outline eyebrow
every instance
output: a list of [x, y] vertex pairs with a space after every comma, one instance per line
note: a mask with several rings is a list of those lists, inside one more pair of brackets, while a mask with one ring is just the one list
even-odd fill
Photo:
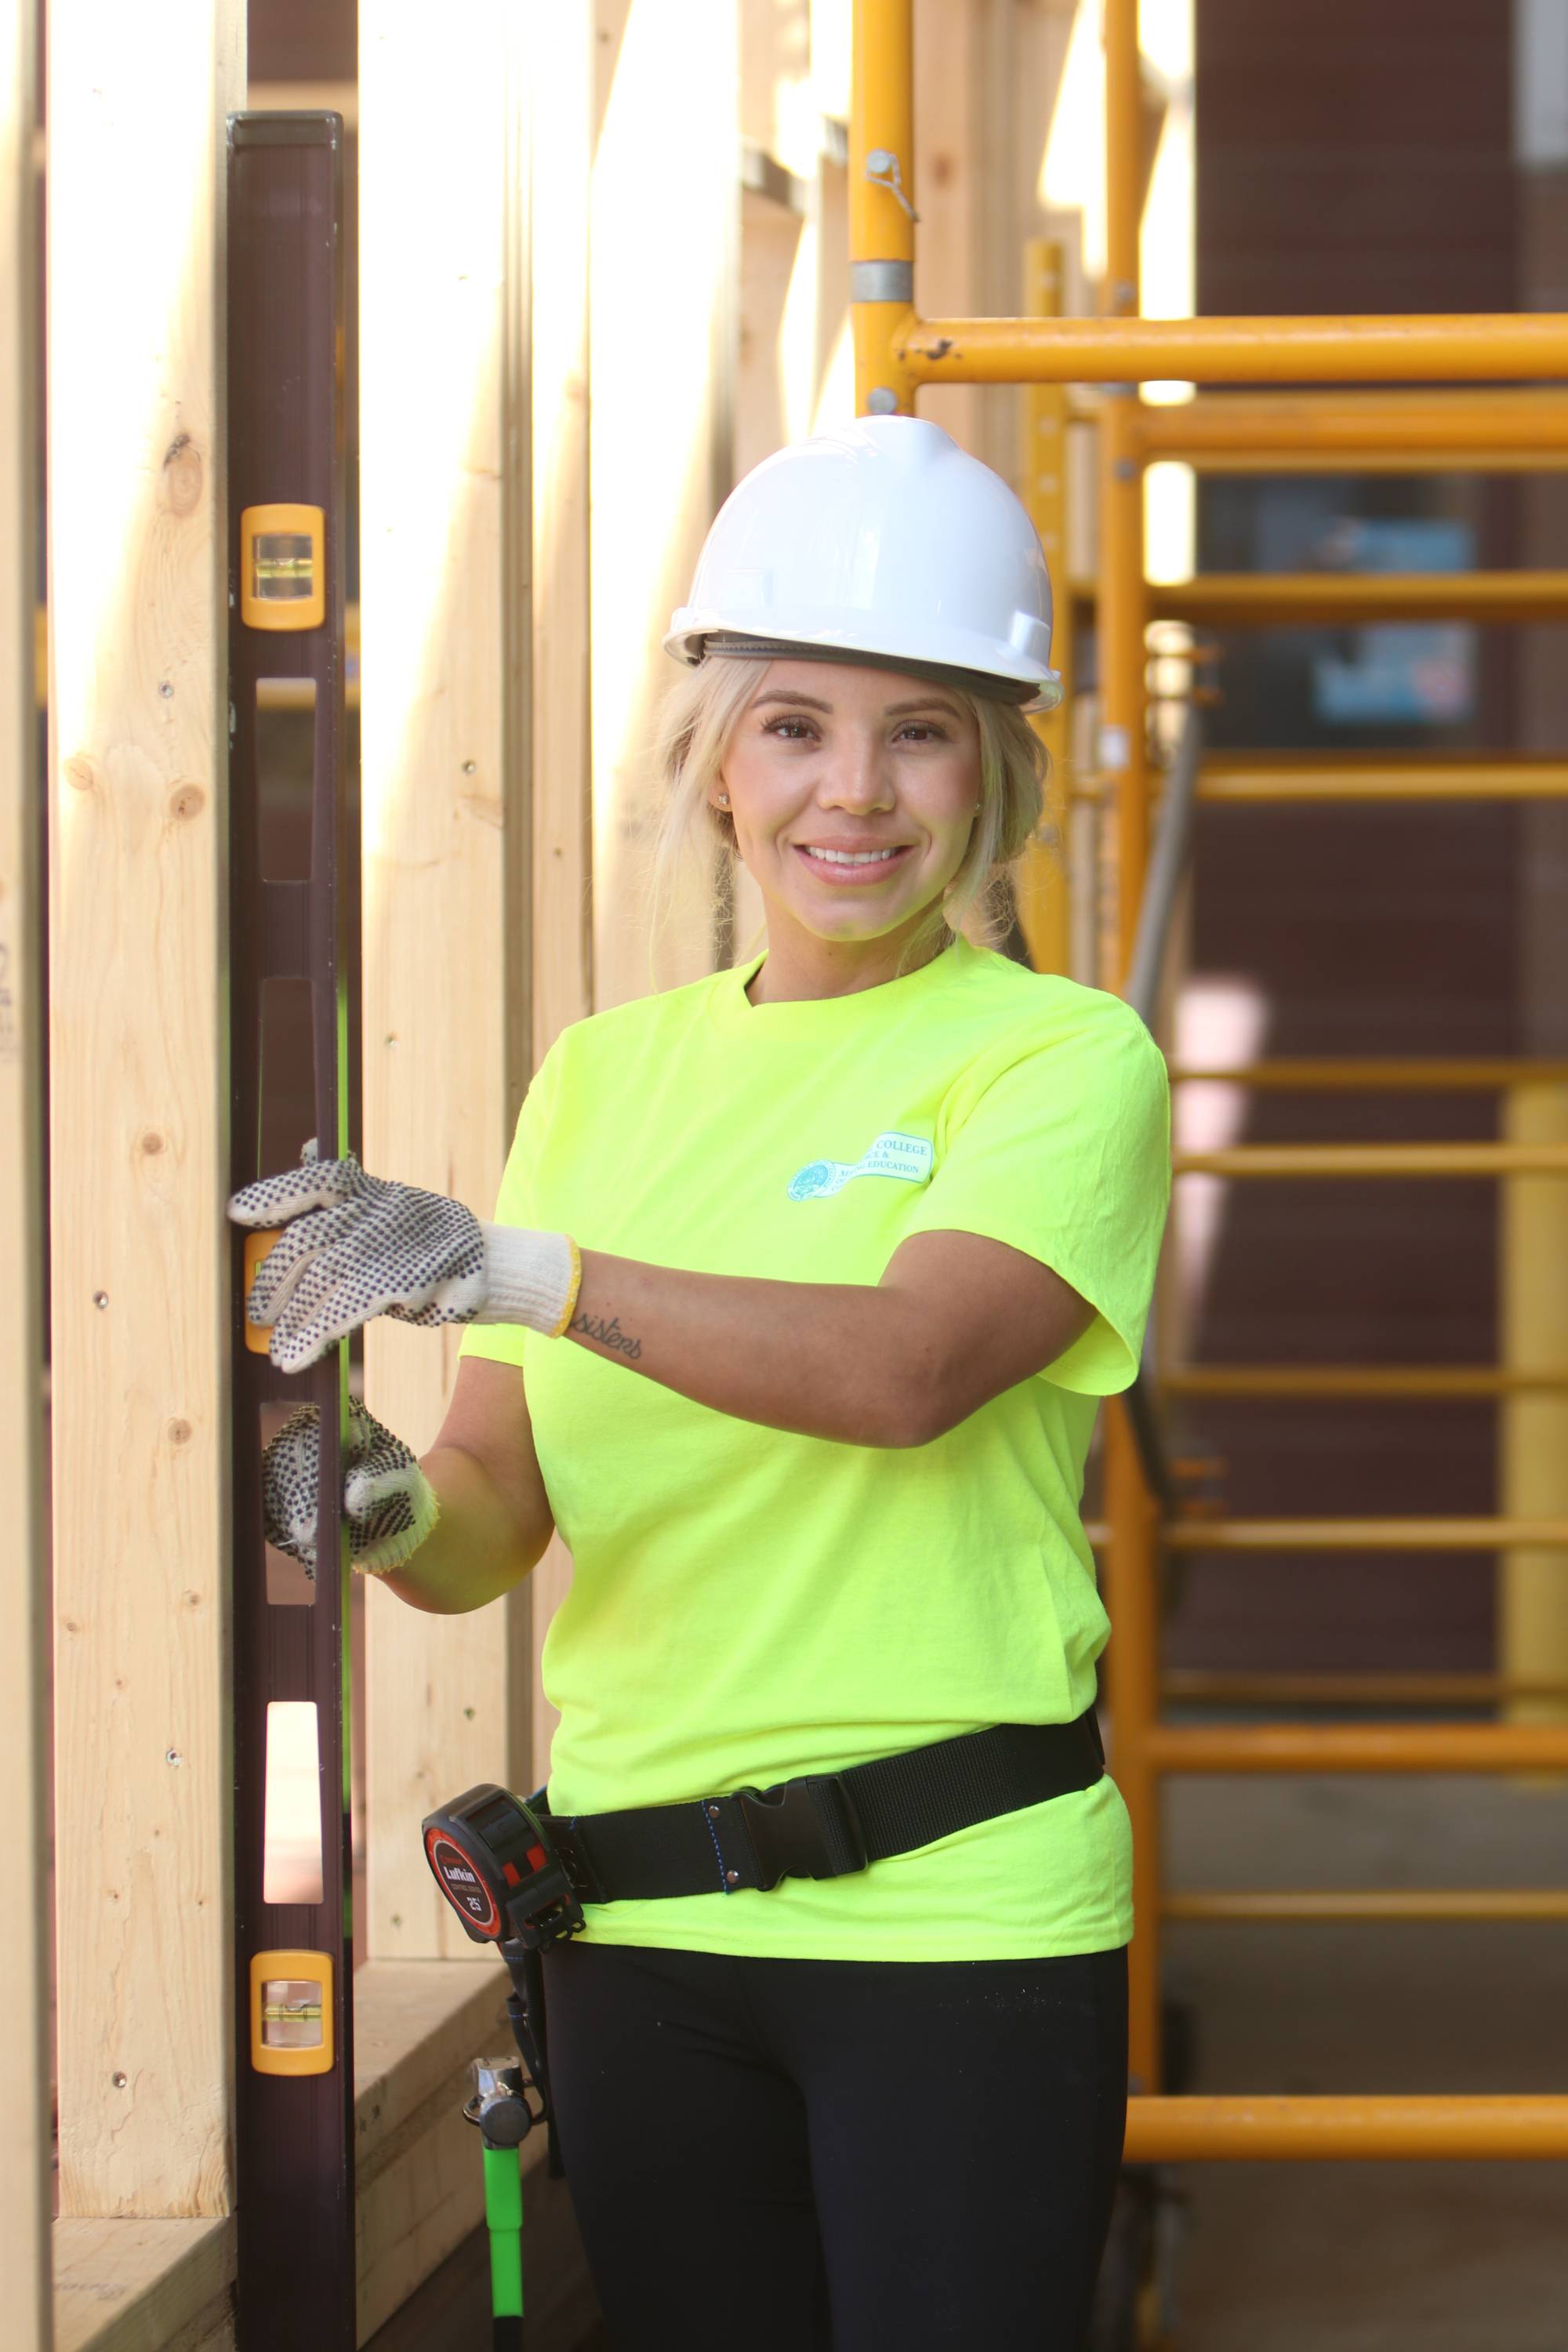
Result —
[[802, 692], [781, 688], [768, 690], [757, 696], [752, 707], [756, 709], [770, 702], [779, 702], [831, 714], [831, 704]]
[[959, 707], [939, 693], [885, 708], [884, 716], [890, 717], [908, 715], [925, 710], [940, 709], [955, 718], [962, 716]]
[[[802, 691], [774, 688], [756, 697], [752, 708], [758, 709], [775, 702], [832, 715], [832, 705]], [[910, 715], [939, 709], [956, 719], [963, 715], [958, 708], [944, 696], [937, 694], [885, 707], [882, 716], [889, 718]]]

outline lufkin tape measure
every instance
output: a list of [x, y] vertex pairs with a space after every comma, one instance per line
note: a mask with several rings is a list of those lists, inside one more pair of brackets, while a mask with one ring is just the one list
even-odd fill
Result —
[[536, 1799], [527, 1802], [497, 1784], [479, 1784], [428, 1815], [422, 1823], [426, 1855], [437, 1884], [471, 1940], [498, 1944], [517, 1941], [529, 1950], [542, 1950], [580, 1930], [584, 1924], [583, 1911], [550, 1839], [548, 1820]]

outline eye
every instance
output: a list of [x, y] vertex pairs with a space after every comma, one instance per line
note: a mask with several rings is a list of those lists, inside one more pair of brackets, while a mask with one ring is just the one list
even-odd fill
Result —
[[776, 718], [764, 723], [763, 731], [787, 741], [803, 741], [812, 740], [816, 732], [809, 721], [800, 717], [792, 715]]
[[948, 740], [947, 732], [938, 722], [931, 720], [910, 720], [900, 730], [900, 737], [922, 742], [941, 742]]

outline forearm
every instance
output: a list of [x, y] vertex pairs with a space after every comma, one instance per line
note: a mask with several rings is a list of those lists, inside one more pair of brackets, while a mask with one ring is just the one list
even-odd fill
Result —
[[438, 1499], [439, 1516], [429, 1535], [404, 1565], [379, 1579], [408, 1604], [432, 1613], [460, 1613], [481, 1607], [517, 1585], [542, 1555], [553, 1528], [547, 1518], [525, 1518], [478, 1459], [458, 1447], [438, 1444], [421, 1458], [420, 1466]]
[[816, 1437], [873, 1446], [912, 1445], [931, 1433], [943, 1371], [935, 1336], [918, 1302], [892, 1289], [867, 1286], [808, 1284], [693, 1274], [584, 1250], [582, 1284], [567, 1338], [685, 1396], [740, 1419]]

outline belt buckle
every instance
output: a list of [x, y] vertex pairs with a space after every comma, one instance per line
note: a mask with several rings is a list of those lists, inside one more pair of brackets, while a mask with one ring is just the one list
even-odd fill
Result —
[[850, 1796], [840, 1774], [801, 1776], [763, 1790], [747, 1786], [734, 1792], [757, 1866], [758, 1890], [770, 1891], [784, 1876], [825, 1880], [865, 1869], [869, 1863], [863, 1832]]

